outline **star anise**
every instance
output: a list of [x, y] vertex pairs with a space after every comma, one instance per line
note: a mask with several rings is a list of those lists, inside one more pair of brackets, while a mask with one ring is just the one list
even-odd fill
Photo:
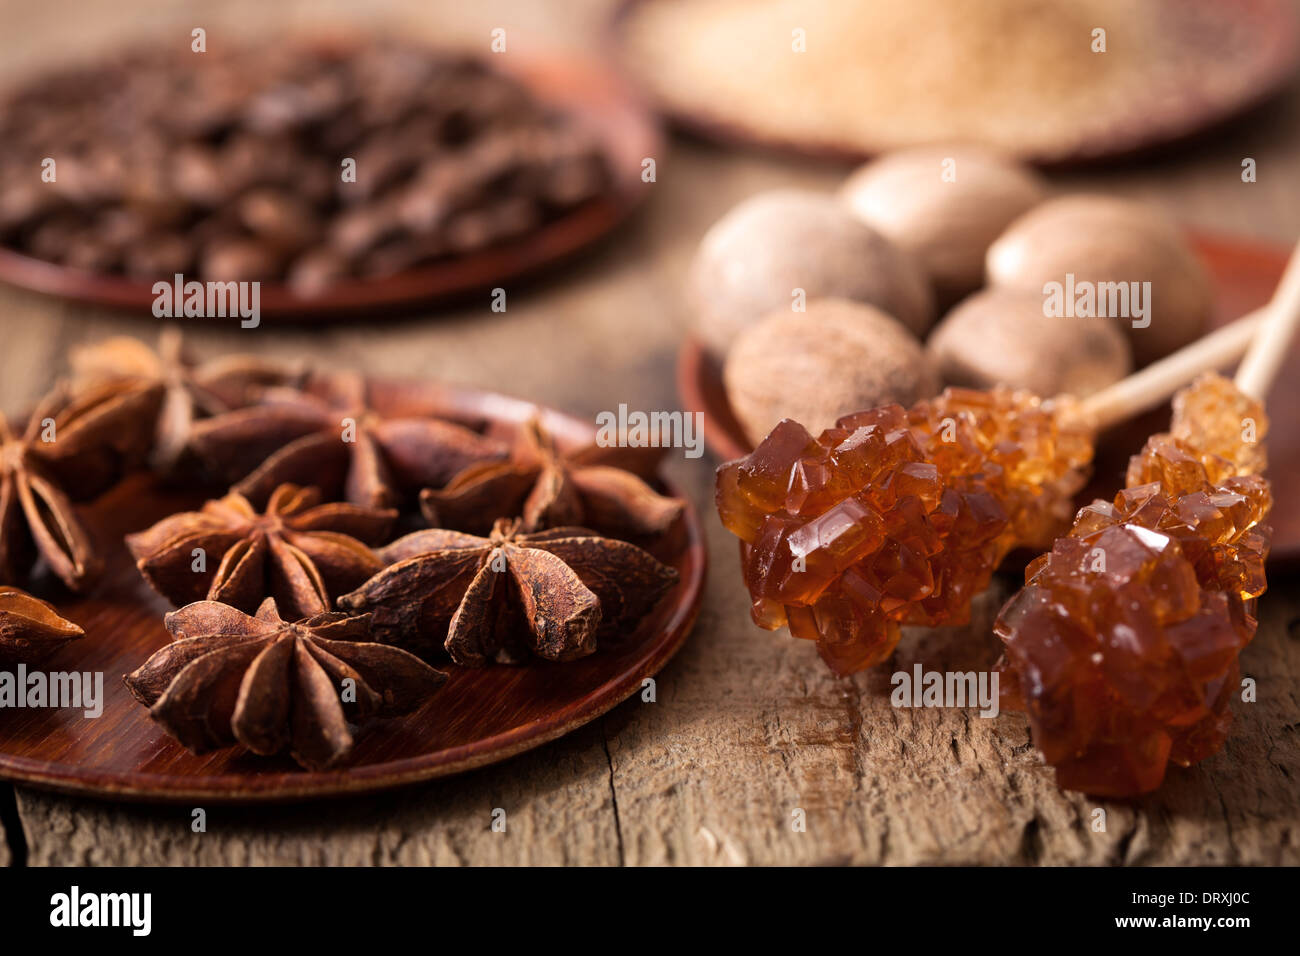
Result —
[[39, 553], [53, 572], [73, 590], [80, 590], [98, 574], [100, 563], [71, 502], [96, 495], [147, 456], [162, 395], [160, 387], [116, 382], [71, 396], [60, 386], [39, 402], [24, 431], [16, 433], [0, 415], [0, 582], [17, 582], [25, 576]]
[[422, 487], [440, 486], [474, 462], [505, 459], [509, 451], [504, 444], [462, 426], [433, 416], [385, 417], [370, 407], [366, 384], [360, 375], [341, 373], [325, 380], [324, 396], [309, 391], [268, 389], [259, 404], [196, 423], [192, 443], [203, 459], [239, 491], [254, 501], [263, 500], [274, 487], [286, 482], [315, 485], [331, 491], [337, 487], [348, 502], [368, 507], [393, 507]]
[[162, 386], [165, 395], [154, 448], [153, 465], [164, 472], [174, 467], [185, 450], [194, 421], [244, 407], [255, 401], [262, 389], [274, 386], [295, 386], [303, 381], [305, 373], [301, 363], [283, 363], [239, 353], [195, 363], [185, 354], [180, 331], [169, 326], [160, 334], [157, 352], [133, 337], [114, 337], [90, 346], [78, 347], [72, 351], [71, 364], [77, 383], [98, 384], [123, 380]]
[[256, 754], [269, 755], [288, 749], [299, 765], [316, 770], [332, 767], [350, 753], [354, 741], [349, 725], [371, 718], [409, 715], [445, 681], [445, 675], [400, 648], [368, 642], [368, 619], [326, 612], [292, 624], [281, 619], [274, 600], [268, 597], [253, 617], [222, 603], [203, 600], [167, 614], [164, 623], [175, 640], [152, 655], [146, 663], [124, 679], [128, 688], [163, 728], [193, 752], [201, 753], [239, 743]]
[[[660, 495], [635, 473], [622, 466], [631, 457], [625, 449], [589, 445], [570, 453], [559, 452], [551, 435], [534, 419], [521, 427], [509, 461], [477, 463], [460, 472], [441, 489], [430, 487], [421, 491], [421, 509], [432, 526], [454, 528], [477, 534], [486, 533], [500, 515], [520, 515], [524, 532], [567, 526], [587, 527], [609, 536], [634, 540], [651, 539], [664, 533], [678, 520], [685, 506], [682, 500]], [[650, 456], [640, 456], [647, 462], [655, 460]]]
[[381, 559], [392, 564], [337, 602], [342, 609], [371, 613], [373, 632], [385, 641], [427, 653], [440, 643], [456, 663], [475, 667], [491, 662], [518, 663], [531, 653], [548, 660], [567, 661], [593, 653], [598, 639], [628, 633], [675, 583], [678, 573], [635, 545], [572, 526], [528, 534], [521, 533], [518, 520], [500, 519], [487, 538], [441, 529], [418, 530], [379, 550]]
[[60, 616], [55, 607], [16, 588], [0, 585], [0, 666], [19, 662], [32, 663], [48, 656], [68, 642], [84, 637], [83, 629]]
[[200, 511], [174, 514], [144, 531], [127, 536], [126, 541], [141, 573], [153, 588], [177, 606], [207, 598], [251, 613], [270, 595], [294, 620], [330, 610], [332, 596], [356, 587], [384, 566], [368, 545], [384, 541], [397, 512], [342, 503], [323, 503], [319, 490], [285, 484], [274, 490], [262, 514], [238, 491], [206, 503]]

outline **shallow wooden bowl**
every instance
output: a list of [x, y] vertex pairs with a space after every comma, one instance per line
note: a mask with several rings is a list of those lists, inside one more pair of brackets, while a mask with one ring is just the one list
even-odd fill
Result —
[[[1274, 495], [1272, 518], [1274, 533], [1271, 560], [1294, 560], [1300, 558], [1300, 341], [1296, 341], [1266, 403], [1272, 426], [1268, 437], [1269, 473]], [[1218, 327], [1268, 302], [1287, 262], [1291, 250], [1274, 244], [1239, 238], [1196, 233], [1190, 239], [1209, 271], [1216, 291], [1211, 327]], [[724, 462], [747, 454], [753, 449], [728, 404], [719, 362], [706, 353], [698, 341], [688, 338], [679, 351], [677, 373], [679, 394], [686, 409], [703, 413], [704, 437], [709, 448]], [[1102, 435], [1098, 440], [1093, 480], [1078, 498], [1081, 503], [1097, 497], [1110, 498], [1122, 486], [1129, 457], [1140, 449], [1147, 436], [1168, 426], [1168, 407], [1140, 416]]]
[[[1144, 155], [1193, 139], [1263, 104], [1279, 94], [1294, 77], [1300, 57], [1300, 28], [1293, 4], [1286, 0], [1235, 0], [1231, 3], [1197, 0], [1194, 18], [1179, 6], [1188, 0], [1160, 0], [1163, 29], [1181, 39], [1185, 47], [1215, 59], [1214, 66], [1233, 76], [1233, 95], [1217, 97], [1186, 93], [1178, 97], [1151, 97], [1145, 110], [1078, 145], [1046, 146], [1003, 144], [998, 150], [1026, 162], [1053, 167], [1071, 167]], [[644, 78], [639, 83], [673, 125], [698, 137], [729, 146], [756, 148], [781, 154], [842, 162], [860, 162], [901, 147], [896, 141], [853, 144], [832, 137], [800, 139], [759, 128], [729, 108], [729, 104], [702, 96], [693, 104], [672, 103], [655, 88], [654, 78]], [[628, 76], [638, 76], [638, 66], [626, 38], [628, 23], [644, 0], [622, 0], [611, 17], [608, 33]], [[1215, 49], [1215, 37], [1228, 28], [1247, 38], [1228, 64], [1223, 53]], [[1142, 98], [1147, 90], [1136, 87], [1130, 95]]]
[[[275, 802], [378, 791], [494, 763], [554, 739], [589, 722], [637, 692], [682, 647], [698, 612], [707, 568], [700, 518], [688, 504], [674, 553], [659, 556], [678, 570], [681, 579], [637, 630], [582, 660], [561, 664], [538, 661], [516, 667], [500, 665], [477, 669], [437, 664], [450, 675], [447, 684], [412, 716], [365, 725], [358, 735], [353, 754], [343, 766], [323, 772], [302, 771], [289, 757], [262, 758], [233, 747], [196, 757], [160, 729], [120, 680], [170, 639], [161, 620], [169, 605], [148, 588], [135, 568], [121, 537], [176, 511], [194, 508], [211, 494], [207, 490], [169, 488], [150, 476], [136, 475], [86, 508], [83, 513], [106, 558], [106, 575], [92, 592], [78, 598], [51, 581], [38, 581], [31, 587], [87, 632], [34, 670], [104, 672], [103, 715], [90, 720], [78, 709], [0, 709], [0, 777], [68, 793], [143, 801]], [[520, 422], [539, 411], [533, 404], [497, 395], [450, 388], [380, 387], [372, 398], [379, 411], [439, 406], [466, 419], [480, 418], [498, 427]], [[591, 425], [543, 408], [543, 421], [563, 443], [582, 444], [594, 435]]]
[[[500, 59], [502, 69], [517, 77], [543, 102], [575, 118], [596, 136], [609, 162], [613, 177], [612, 189], [520, 239], [384, 278], [352, 278], [333, 284], [319, 295], [303, 296], [282, 282], [263, 281], [260, 288], [261, 317], [279, 321], [314, 322], [355, 318], [361, 313], [443, 304], [552, 267], [610, 233], [647, 197], [650, 187], [640, 179], [644, 157], [663, 158], [663, 137], [658, 123], [622, 79], [600, 62], [567, 55], [535, 58], [514, 54]], [[80, 302], [150, 313], [154, 301], [153, 282], [77, 270], [34, 258], [0, 245], [0, 280], [29, 290]]]

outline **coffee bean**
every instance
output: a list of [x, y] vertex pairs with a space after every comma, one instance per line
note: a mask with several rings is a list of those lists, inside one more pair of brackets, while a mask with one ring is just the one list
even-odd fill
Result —
[[[398, 42], [376, 42], [350, 49], [271, 44], [243, 49], [221, 46], [200, 57], [146, 48], [49, 75], [12, 92], [0, 106], [0, 243], [41, 259], [148, 280], [197, 269], [196, 279], [285, 280], [305, 294], [318, 294], [345, 276], [384, 277], [523, 237], [609, 186], [611, 173], [593, 137], [535, 99], [524, 86], [483, 60]], [[41, 160], [57, 156], [58, 179], [40, 182]], [[343, 176], [345, 158], [355, 163], [355, 180]]]
[[322, 229], [310, 205], [297, 196], [267, 187], [262, 187], [245, 193], [237, 202], [237, 214], [244, 227], [257, 236], [283, 249], [301, 250], [320, 238]]
[[310, 296], [320, 294], [339, 279], [350, 274], [350, 261], [335, 249], [325, 246], [318, 246], [302, 254], [291, 265], [288, 274], [288, 281], [291, 287], [301, 294]]
[[126, 247], [123, 254], [125, 272], [130, 276], [146, 280], [154, 280], [163, 277], [189, 273], [193, 266], [194, 258], [194, 245], [184, 236], [173, 234], [161, 234], [148, 236]]
[[215, 241], [204, 249], [199, 264], [201, 273], [205, 279], [220, 281], [248, 281], [269, 279], [281, 271], [281, 256], [272, 244], [252, 239], [232, 238]]

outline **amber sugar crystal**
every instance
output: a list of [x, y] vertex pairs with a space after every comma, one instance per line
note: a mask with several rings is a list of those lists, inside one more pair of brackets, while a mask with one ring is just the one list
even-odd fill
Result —
[[1127, 487], [1110, 503], [1097, 501], [1079, 511], [1070, 532], [1027, 568], [1025, 587], [1005, 605], [994, 628], [1007, 647], [1000, 669], [1003, 705], [1027, 711], [1035, 742], [1065, 788], [1102, 796], [1135, 796], [1158, 788], [1171, 761], [1186, 766], [1218, 751], [1231, 723], [1230, 699], [1239, 686], [1238, 655], [1255, 634], [1255, 599], [1266, 590], [1264, 567], [1271, 532], [1263, 523], [1272, 507], [1268, 482], [1256, 472], [1265, 462], [1261, 439], [1268, 427], [1262, 408], [1217, 375], [1204, 377], [1175, 397], [1172, 431], [1152, 436], [1130, 463]]
[[908, 410], [894, 404], [847, 416], [815, 438], [795, 421], [782, 421], [748, 457], [721, 466], [717, 478], [717, 505], [724, 525], [741, 539], [742, 565], [756, 623], [771, 630], [787, 624], [794, 636], [815, 641], [824, 660], [839, 675], [861, 670], [887, 658], [898, 641], [900, 624], [960, 624], [968, 618], [971, 598], [983, 590], [1007, 551], [1018, 545], [1045, 545], [1068, 521], [1071, 497], [1082, 483], [1092, 452], [1091, 435], [1081, 427], [1067, 424], [1072, 408], [1000, 387], [988, 392], [953, 388]]

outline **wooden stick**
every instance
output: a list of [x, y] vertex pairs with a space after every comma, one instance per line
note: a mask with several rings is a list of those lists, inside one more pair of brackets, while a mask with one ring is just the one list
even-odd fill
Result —
[[1084, 421], [1095, 431], [1100, 431], [1163, 403], [1176, 391], [1204, 372], [1220, 368], [1237, 360], [1251, 345], [1271, 308], [1271, 303], [1211, 333], [1137, 372], [1091, 395], [1080, 402], [1079, 410]]
[[1272, 299], [1266, 308], [1268, 315], [1238, 370], [1235, 383], [1239, 389], [1259, 401], [1265, 399], [1286, 357], [1297, 329], [1300, 325], [1300, 243], [1298, 243], [1290, 258]]

